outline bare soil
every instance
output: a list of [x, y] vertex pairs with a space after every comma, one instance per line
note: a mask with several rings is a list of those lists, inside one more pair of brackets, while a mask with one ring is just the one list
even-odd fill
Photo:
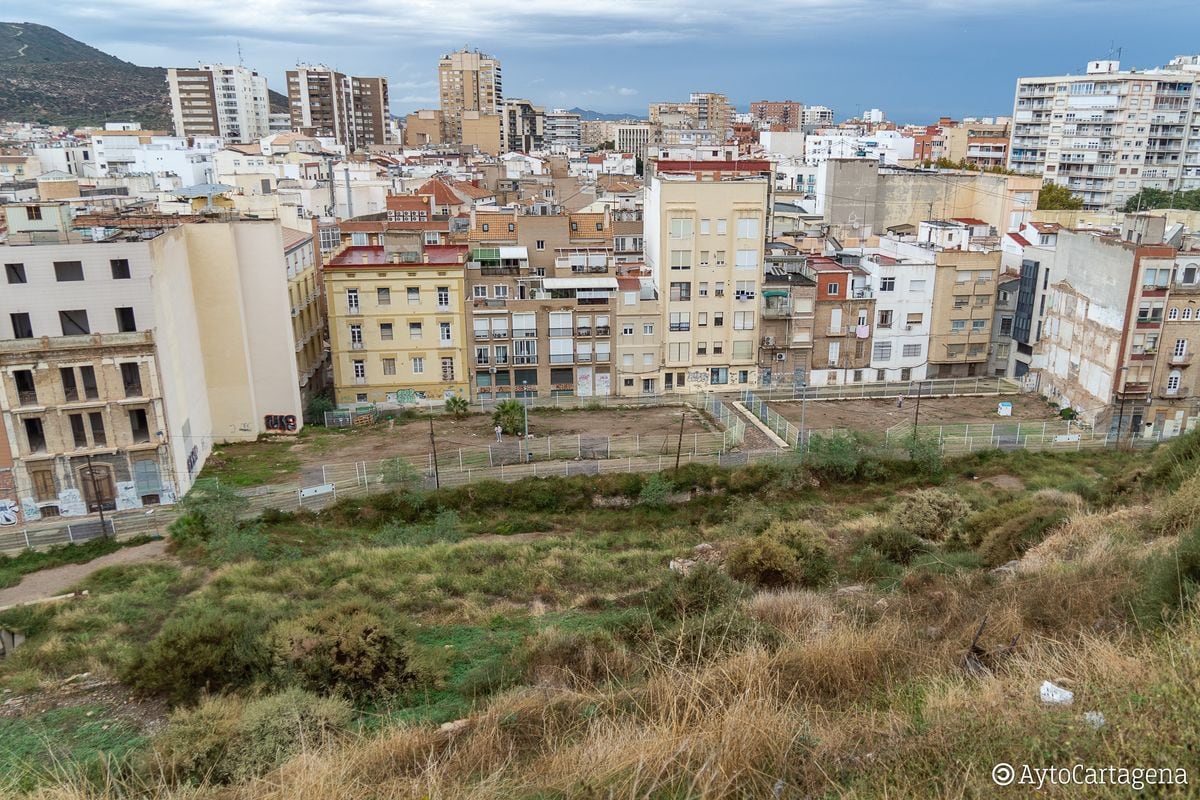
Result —
[[[1044, 400], [1029, 394], [981, 397], [925, 398], [920, 401], [918, 425], [976, 423], [996, 423], [1016, 421], [1053, 421], [1061, 419]], [[916, 398], [905, 398], [901, 408], [894, 399], [833, 400], [808, 401], [803, 411], [804, 423], [807, 430], [844, 429], [882, 431], [901, 422], [912, 422], [917, 409]], [[802, 411], [800, 401], [770, 402], [770, 407], [797, 426], [801, 423]], [[999, 417], [996, 406], [1001, 402], [1012, 402], [1012, 417]]]
[[166, 553], [166, 540], [159, 540], [133, 547], [128, 547], [81, 564], [71, 564], [30, 573], [24, 576], [18, 585], [0, 590], [0, 609], [64, 594], [73, 586], [97, 570], [110, 566], [171, 559]]

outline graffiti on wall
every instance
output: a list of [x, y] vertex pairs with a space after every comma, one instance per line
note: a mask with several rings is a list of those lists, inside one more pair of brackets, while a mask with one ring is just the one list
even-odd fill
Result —
[[5, 498], [0, 500], [0, 526], [11, 526], [16, 524], [18, 520], [18, 506], [14, 501]]
[[290, 415], [266, 415], [264, 418], [264, 426], [267, 431], [288, 433], [297, 431], [297, 416], [288, 414]]

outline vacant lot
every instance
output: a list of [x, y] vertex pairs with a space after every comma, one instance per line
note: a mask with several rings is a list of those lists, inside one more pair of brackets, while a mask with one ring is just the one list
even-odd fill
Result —
[[[920, 403], [918, 425], [929, 425], [963, 423], [989, 423], [1011, 421], [1055, 420], [1059, 417], [1041, 397], [1026, 395], [1007, 395], [1000, 397], [923, 398]], [[805, 427], [810, 430], [845, 429], [881, 431], [902, 422], [912, 422], [917, 409], [916, 398], [906, 398], [902, 407], [898, 407], [895, 399], [879, 399], [808, 401], [803, 411]], [[770, 407], [799, 427], [802, 415], [801, 402], [772, 402]], [[1001, 418], [996, 412], [999, 402], [1013, 402], [1012, 418]]]
[[[431, 451], [429, 416], [383, 421], [367, 427], [334, 430], [311, 426], [294, 438], [222, 446], [207, 463], [204, 474], [242, 486], [319, 481], [322, 465], [345, 464], [399, 457], [423, 461]], [[672, 437], [671, 448], [679, 431], [682, 406], [635, 409], [575, 410], [529, 409], [529, 431], [534, 440], [581, 435], [591, 437], [618, 436]], [[496, 442], [490, 415], [475, 414], [459, 419], [437, 412], [432, 418], [438, 453], [443, 458], [461, 448], [469, 450], [485, 449]], [[718, 427], [699, 413], [689, 408], [684, 425], [684, 436], [720, 431]], [[506, 435], [503, 440], [511, 445], [514, 439]]]

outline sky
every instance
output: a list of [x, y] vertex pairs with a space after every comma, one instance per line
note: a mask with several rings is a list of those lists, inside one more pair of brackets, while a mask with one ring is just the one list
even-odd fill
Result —
[[103, 3], [31, 3], [16, 13], [15, 0], [0, 0], [0, 18], [41, 23], [128, 61], [147, 66], [187, 66], [200, 62], [237, 63], [239, 44], [243, 63], [265, 75], [272, 89], [285, 90], [284, 71], [299, 62], [324, 63], [351, 75], [386, 75], [390, 83], [392, 114], [437, 106], [436, 65], [440, 55], [469, 45], [501, 59], [506, 97], [525, 97], [548, 108], [575, 107], [645, 116], [648, 102], [686, 99], [690, 91], [720, 91], [742, 110], [754, 99], [790, 100], [832, 107], [840, 120], [877, 107], [898, 123], [935, 122], [938, 117], [1010, 115], [1017, 76], [1080, 73], [1087, 62], [1120, 47], [1123, 66], [1150, 67], [1164, 64], [1174, 55], [1200, 52], [1198, 0], [863, 0], [602, 0], [340, 0], [107, 0]]

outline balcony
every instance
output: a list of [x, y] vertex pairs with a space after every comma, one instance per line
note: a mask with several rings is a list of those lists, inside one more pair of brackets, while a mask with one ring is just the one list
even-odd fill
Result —
[[39, 404], [36, 390], [21, 390], [17, 392], [20, 405], [25, 406], [31, 406]]
[[582, 327], [577, 327], [575, 335], [583, 337], [592, 335], [592, 328], [589, 326], [580, 326]]
[[1172, 353], [1169, 360], [1169, 363], [1174, 366], [1186, 366], [1190, 364], [1192, 360], [1192, 353], [1188, 353], [1180, 354]]
[[361, 341], [351, 341], [351, 350], [360, 350], [364, 349], [364, 343]]
[[489, 366], [490, 360], [487, 356], [479, 357], [477, 356], [474, 362], [476, 366]]
[[827, 331], [827, 336], [839, 337], [846, 335], [847, 329], [845, 326], [830, 326]]
[[550, 337], [563, 338], [572, 336], [572, 328], [554, 327], [550, 327]]
[[581, 363], [590, 363], [593, 357], [591, 352], [585, 353], [581, 352], [576, 354], [575, 361]]
[[1167, 386], [1160, 391], [1161, 395], [1167, 398], [1187, 398], [1190, 394], [1190, 387], [1179, 386], [1174, 388]]
[[367, 380], [365, 376], [355, 376], [354, 380], [354, 384], [359, 385], [367, 385]]
[[852, 295], [854, 299], [870, 299], [874, 297], [874, 291], [870, 288], [856, 288], [852, 290]]
[[690, 323], [669, 323], [669, 330], [673, 332], [690, 331]]
[[608, 363], [611, 357], [609, 352], [596, 352], [594, 355], [594, 361], [597, 363]]
[[514, 328], [512, 334], [514, 338], [537, 338], [537, 328]]
[[606, 325], [599, 325], [595, 327], [595, 336], [610, 336], [610, 326]]
[[517, 355], [513, 357], [513, 363], [517, 365], [536, 365], [537, 361], [537, 355]]
[[489, 340], [489, 331], [485, 330], [474, 330], [474, 340]]
[[550, 356], [550, 364], [565, 364], [572, 363], [573, 359], [573, 353], [552, 353]]
[[740, 301], [750, 301], [756, 299], [756, 292], [750, 291], [737, 291], [735, 294], [735, 300]]
[[347, 305], [347, 314], [349, 315], [356, 316], [361, 315], [361, 310], [358, 304]]

